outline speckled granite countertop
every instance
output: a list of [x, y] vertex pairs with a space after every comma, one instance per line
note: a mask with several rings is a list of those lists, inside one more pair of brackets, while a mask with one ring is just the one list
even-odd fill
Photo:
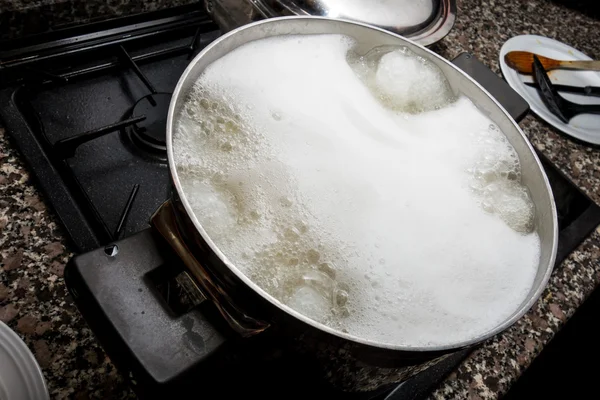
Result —
[[42, 33], [61, 28], [86, 22], [93, 22], [119, 16], [154, 11], [162, 8], [166, 5], [173, 6], [195, 3], [199, 0], [106, 0], [102, 1], [94, 0], [90, 1], [82, 0], [0, 0], [0, 40], [5, 40], [22, 36]]
[[[53, 213], [46, 207], [19, 156], [0, 127], [0, 320], [7, 322], [26, 342], [33, 351], [44, 372], [52, 398], [127, 398], [133, 395], [100, 347], [75, 307], [65, 288], [62, 276], [65, 263], [72, 255], [67, 248], [63, 233]], [[496, 398], [506, 392], [552, 337], [600, 282], [600, 229], [598, 229], [556, 269], [542, 297], [529, 313], [508, 330], [480, 347], [432, 393], [431, 398], [439, 399], [458, 398], [481, 399]], [[465, 51], [471, 52], [498, 73], [497, 58], [501, 45], [511, 37], [521, 34], [537, 34], [558, 39], [575, 47], [596, 59], [600, 59], [600, 22], [581, 13], [544, 0], [513, 1], [473, 0], [459, 0], [458, 22], [450, 35], [432, 49], [450, 59]], [[600, 151], [572, 141], [530, 115], [520, 124], [532, 143], [550, 159], [596, 202], [600, 204]]]

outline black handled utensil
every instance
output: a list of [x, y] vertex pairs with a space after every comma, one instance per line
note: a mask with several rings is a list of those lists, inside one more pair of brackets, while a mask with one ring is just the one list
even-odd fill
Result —
[[[574, 93], [592, 96], [600, 97], [600, 87], [594, 86], [587, 86], [583, 87], [579, 86], [564, 85], [558, 84], [553, 84], [553, 87], [559, 92], [563, 92]], [[536, 83], [530, 82], [524, 82], [525, 85], [539, 89], [539, 87]]]
[[584, 105], [571, 102], [561, 97], [547, 75], [539, 59], [534, 55], [533, 68], [533, 74], [542, 96], [541, 97], [544, 103], [552, 113], [561, 119], [564, 123], [568, 123], [570, 119], [579, 114], [600, 114], [600, 104], [588, 105]]

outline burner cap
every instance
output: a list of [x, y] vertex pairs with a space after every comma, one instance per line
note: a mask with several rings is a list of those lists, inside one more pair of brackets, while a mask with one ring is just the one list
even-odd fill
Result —
[[146, 119], [133, 125], [132, 128], [132, 135], [134, 140], [143, 146], [155, 151], [166, 152], [166, 123], [169, 106], [172, 94], [168, 93], [158, 93], [148, 95], [140, 99], [134, 106], [131, 115], [135, 117], [144, 115]]

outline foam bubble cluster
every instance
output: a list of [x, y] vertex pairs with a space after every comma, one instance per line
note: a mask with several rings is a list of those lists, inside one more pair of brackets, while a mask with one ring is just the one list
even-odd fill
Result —
[[341, 34], [275, 37], [247, 43], [208, 66], [185, 103], [174, 137], [174, 154], [181, 183], [195, 213], [218, 248], [242, 271], [272, 296], [318, 322], [366, 339], [404, 346], [442, 345], [472, 338], [491, 329], [511, 315], [525, 298], [533, 282], [539, 259], [539, 238], [534, 229], [534, 209], [526, 187], [521, 184], [519, 158], [503, 133], [466, 98], [454, 96], [443, 74], [435, 66], [402, 48], [377, 48], [363, 56], [353, 53], [354, 40]]
[[377, 98], [388, 107], [398, 111], [417, 113], [443, 107], [452, 101], [454, 96], [446, 79], [436, 66], [429, 61], [415, 54], [406, 48], [400, 48], [388, 46], [381, 46], [374, 49], [362, 57], [350, 51], [348, 60], [353, 68]]

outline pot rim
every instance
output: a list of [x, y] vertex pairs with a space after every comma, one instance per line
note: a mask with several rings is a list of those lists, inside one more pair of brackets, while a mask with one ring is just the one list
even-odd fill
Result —
[[[503, 331], [512, 325], [519, 319], [536, 303], [546, 286], [554, 267], [558, 243], [558, 225], [556, 207], [550, 183], [538, 157], [531, 144], [515, 121], [495, 98], [476, 81], [463, 71], [439, 55], [409, 39], [383, 29], [359, 22], [312, 16], [287, 16], [261, 20], [235, 29], [219, 37], [203, 49], [189, 64], [181, 76], [173, 93], [168, 112], [166, 131], [166, 137], [168, 164], [173, 184], [189, 218], [208, 246], [230, 270], [245, 284], [264, 299], [284, 312], [317, 329], [346, 340], [382, 349], [411, 352], [446, 352], [471, 346], [481, 342]], [[194, 213], [182, 187], [178, 175], [173, 155], [173, 125], [176, 118], [175, 107], [189, 75], [199, 60], [208, 52], [230, 36], [242, 34], [245, 30], [254, 28], [259, 25], [278, 24], [288, 20], [325, 20], [334, 23], [356, 25], [396, 37], [422, 49], [431, 57], [438, 59], [463, 75], [487, 95], [513, 125], [524, 140], [538, 167], [541, 171], [545, 187], [550, 199], [550, 206], [552, 213], [552, 244], [551, 255], [544, 275], [538, 286], [527, 302], [521, 305], [510, 317], [492, 329], [471, 339], [445, 345], [417, 346], [398, 345], [390, 343], [374, 341], [339, 331], [311, 319], [279, 301], [261, 288], [237, 268], [221, 251], [211, 239]]]

